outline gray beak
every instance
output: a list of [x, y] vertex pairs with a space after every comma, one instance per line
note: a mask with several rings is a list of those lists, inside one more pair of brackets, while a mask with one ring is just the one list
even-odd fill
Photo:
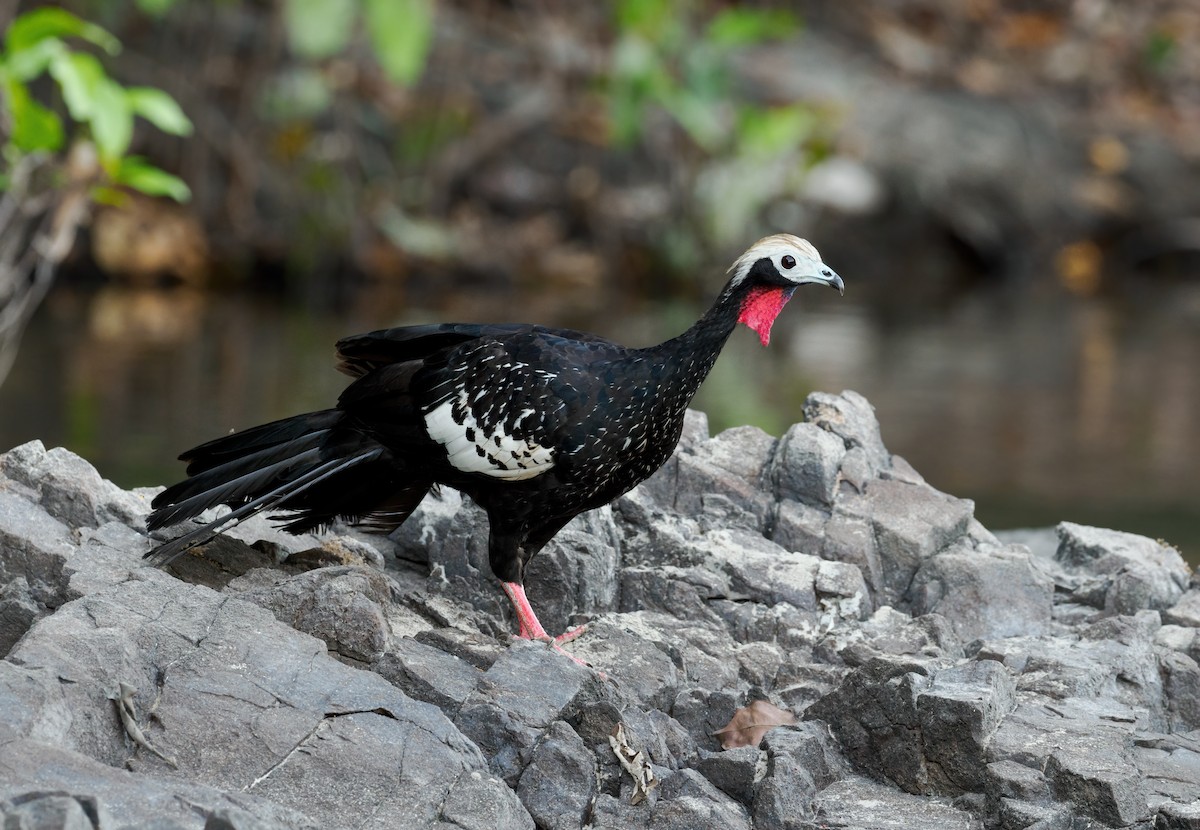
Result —
[[837, 289], [841, 295], [844, 295], [845, 286], [843, 280], [837, 273], [826, 267], [823, 267], [820, 272], [820, 277], [821, 281], [832, 287]]

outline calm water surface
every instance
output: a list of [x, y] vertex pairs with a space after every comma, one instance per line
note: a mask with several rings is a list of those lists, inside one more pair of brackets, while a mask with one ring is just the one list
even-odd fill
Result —
[[[751, 422], [776, 434], [801, 417], [800, 406], [808, 391], [855, 389], [875, 404], [885, 442], [941, 490], [977, 500], [977, 516], [991, 528], [1047, 525], [1066, 519], [1145, 533], [1174, 543], [1195, 563], [1200, 556], [1200, 284], [1173, 283], [1120, 300], [1058, 296], [1012, 299], [981, 291], [912, 317], [869, 290], [845, 297], [803, 290], [781, 315], [766, 351], [749, 331], [738, 329], [696, 401], [715, 429]], [[632, 345], [647, 345], [683, 331], [703, 309], [685, 304], [530, 309], [518, 295], [449, 300], [436, 309], [404, 310], [398, 298], [364, 293], [334, 315], [253, 295], [103, 289], [88, 292], [58, 287], [31, 324], [12, 374], [0, 389], [0, 450], [34, 438], [79, 452], [121, 486], [165, 484], [183, 474], [174, 458], [187, 447], [233, 429], [332, 404], [347, 380], [333, 370], [333, 341], [344, 335], [395, 324], [444, 320], [529, 320], [591, 329]]]

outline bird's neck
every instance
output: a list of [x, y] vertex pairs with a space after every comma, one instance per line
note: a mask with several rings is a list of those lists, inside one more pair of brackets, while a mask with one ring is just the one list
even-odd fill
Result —
[[689, 401], [710, 372], [727, 340], [738, 322], [748, 291], [744, 286], [731, 286], [727, 285], [707, 313], [682, 334], [651, 349], [656, 352], [655, 359], [659, 364], [670, 368], [669, 382], [680, 385], [684, 396]]

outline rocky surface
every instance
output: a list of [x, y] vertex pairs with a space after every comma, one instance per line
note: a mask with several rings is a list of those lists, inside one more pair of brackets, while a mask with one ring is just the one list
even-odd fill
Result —
[[[367, 537], [342, 527], [320, 536], [288, 537], [257, 519], [160, 572], [140, 560], [152, 543], [140, 529], [152, 491], [122, 492], [72, 454], [31, 442], [0, 456], [0, 773], [0, 814], [5, 828], [196, 828], [369, 827], [489, 830], [808, 828], [1200, 828], [1200, 589], [1177, 552], [1149, 538], [1070, 524], [1000, 540], [973, 519], [973, 504], [937, 491], [884, 446], [871, 406], [855, 393], [810, 396], [802, 422], [777, 439], [747, 428], [709, 437], [703, 415], [693, 414], [678, 452], [654, 478], [610, 507], [577, 518], [530, 567], [528, 591], [550, 629], [591, 621], [572, 650], [595, 667], [590, 671], [535, 643], [514, 640], [506, 603], [486, 565], [486, 521], [450, 490], [432, 496], [393, 538]], [[758, 744], [723, 750], [715, 733], [756, 699], [796, 714], [796, 724], [772, 728]]]

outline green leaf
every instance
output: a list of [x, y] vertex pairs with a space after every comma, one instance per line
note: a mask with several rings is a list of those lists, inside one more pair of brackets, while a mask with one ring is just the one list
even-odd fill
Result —
[[71, 52], [64, 49], [54, 57], [50, 65], [50, 74], [58, 83], [62, 91], [63, 97], [72, 118], [81, 122], [90, 120], [96, 104], [97, 89], [107, 78], [103, 68], [98, 60], [91, 54], [79, 52]]
[[798, 29], [798, 20], [789, 12], [782, 9], [765, 10], [731, 7], [716, 15], [708, 26], [706, 39], [715, 44], [728, 47], [744, 46], [790, 36]]
[[285, 20], [290, 46], [299, 55], [308, 59], [321, 59], [329, 57], [342, 51], [348, 43], [357, 17], [357, 3], [353, 0], [287, 0], [285, 7]]
[[133, 115], [125, 90], [117, 83], [106, 77], [97, 85], [94, 91], [93, 108], [88, 120], [105, 168], [110, 170], [127, 151], [132, 138], [133, 126]]
[[621, 0], [616, 5], [616, 16], [618, 27], [625, 33], [634, 33], [657, 41], [675, 23], [675, 15], [687, 12], [684, 8], [673, 0]]
[[156, 18], [160, 18], [166, 15], [178, 2], [178, 0], [136, 0], [136, 4], [143, 13]]
[[367, 30], [380, 65], [392, 80], [409, 86], [416, 81], [424, 69], [434, 30], [434, 11], [433, 0], [365, 0], [364, 13]]
[[10, 141], [17, 150], [27, 153], [41, 151], [56, 151], [62, 147], [64, 140], [63, 124], [57, 115], [34, 100], [25, 85], [16, 79], [8, 77], [5, 84], [6, 99], [11, 118], [11, 128]]
[[727, 132], [720, 108], [712, 103], [697, 96], [685, 93], [669, 97], [661, 103], [696, 143], [709, 152], [715, 152], [719, 147]]
[[63, 9], [55, 7], [43, 7], [25, 13], [17, 17], [8, 28], [5, 40], [5, 48], [10, 55], [29, 48], [48, 38], [79, 37], [112, 54], [120, 52], [120, 43], [114, 36], [100, 26], [86, 21]]
[[144, 159], [137, 157], [130, 157], [122, 159], [113, 179], [115, 183], [124, 185], [150, 196], [166, 196], [178, 202], [184, 202], [191, 198], [190, 190], [183, 180], [148, 163]]
[[9, 54], [6, 62], [9, 71], [13, 76], [22, 81], [30, 81], [41, 75], [56, 57], [67, 52], [65, 44], [59, 38], [45, 38], [30, 46]]
[[813, 110], [803, 106], [785, 106], [770, 109], [752, 108], [742, 111], [738, 126], [739, 148], [747, 153], [771, 156], [790, 151], [798, 147], [810, 137], [818, 124]]
[[155, 88], [147, 87], [130, 87], [125, 90], [127, 100], [134, 114], [142, 117], [164, 132], [174, 135], [188, 135], [192, 132], [193, 126], [176, 101], [167, 93]]

